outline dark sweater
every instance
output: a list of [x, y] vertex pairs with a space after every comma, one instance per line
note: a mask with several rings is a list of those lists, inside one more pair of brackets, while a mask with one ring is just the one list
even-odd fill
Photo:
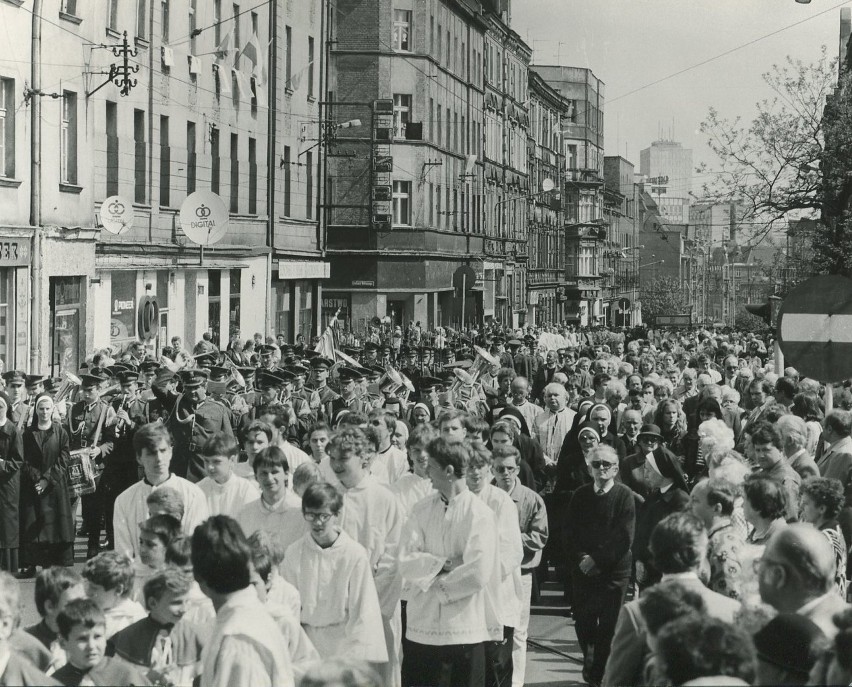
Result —
[[595, 494], [594, 484], [584, 485], [575, 491], [569, 504], [566, 523], [570, 561], [573, 567], [578, 566], [583, 556], [588, 555], [593, 559], [603, 579], [618, 580], [629, 578], [631, 571], [631, 547], [634, 535], [635, 521], [635, 504], [633, 491], [617, 481], [605, 495]]

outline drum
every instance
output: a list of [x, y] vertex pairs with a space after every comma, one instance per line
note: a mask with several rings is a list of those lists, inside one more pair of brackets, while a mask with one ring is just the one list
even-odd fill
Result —
[[71, 451], [67, 471], [67, 486], [69, 495], [73, 498], [94, 493], [97, 485], [96, 480], [97, 474], [91, 458], [89, 449], [84, 448]]

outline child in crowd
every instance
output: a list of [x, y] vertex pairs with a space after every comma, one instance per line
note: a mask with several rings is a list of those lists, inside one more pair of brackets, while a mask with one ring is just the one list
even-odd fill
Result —
[[134, 667], [119, 659], [106, 656], [106, 624], [104, 613], [94, 601], [89, 599], [77, 599], [69, 603], [57, 617], [61, 643], [67, 655], [68, 662], [54, 674], [54, 678], [64, 685], [126, 686], [147, 684], [148, 680]]
[[309, 438], [309, 445], [313, 462], [319, 465], [328, 456], [326, 448], [330, 440], [331, 430], [327, 424], [321, 422], [316, 424], [311, 428]]
[[309, 486], [314, 483], [319, 481], [323, 481], [322, 474], [317, 464], [311, 461], [300, 465], [293, 471], [293, 490], [300, 498]]
[[291, 466], [291, 470], [295, 470], [299, 465], [310, 461], [310, 456], [288, 440], [287, 436], [290, 425], [291, 410], [281, 405], [267, 406], [259, 408], [258, 420], [270, 426], [273, 432], [270, 441], [270, 445], [276, 446], [281, 449]]
[[58, 683], [47, 675], [28, 659], [29, 653], [20, 650], [16, 639], [30, 639], [35, 644], [39, 643], [27, 633], [18, 633], [14, 630], [20, 622], [21, 606], [20, 587], [18, 581], [8, 572], [2, 571], [0, 575], [0, 631], [0, 685], [52, 685]]
[[87, 596], [96, 603], [105, 616], [106, 639], [146, 615], [144, 608], [137, 602], [130, 598], [133, 590], [134, 568], [132, 561], [126, 556], [117, 552], [107, 551], [99, 554], [86, 562], [83, 575], [87, 583]]
[[40, 641], [51, 654], [50, 662], [45, 671], [50, 674], [66, 663], [66, 657], [59, 640], [59, 630], [56, 619], [60, 611], [72, 600], [85, 597], [86, 590], [83, 578], [71, 568], [57, 566], [42, 569], [37, 575], [35, 583], [35, 600], [36, 608], [42, 620], [25, 631]]
[[196, 484], [206, 495], [210, 515], [224, 514], [233, 517], [248, 503], [259, 497], [259, 490], [256, 483], [234, 473], [239, 456], [239, 448], [233, 437], [223, 434], [216, 434], [207, 441], [202, 448], [202, 455], [207, 476]]
[[235, 473], [240, 476], [248, 479], [256, 481], [253, 465], [255, 457], [262, 451], [270, 446], [273, 435], [273, 430], [270, 425], [257, 421], [253, 421], [245, 430], [243, 447], [246, 457], [246, 461], [238, 463], [235, 467]]
[[147, 676], [151, 681], [179, 685], [191, 685], [200, 668], [200, 659], [205, 637], [204, 630], [185, 618], [192, 578], [178, 568], [166, 568], [157, 572], [144, 584], [144, 600], [148, 615], [115, 634], [109, 641], [111, 652], [132, 664], [149, 669]]
[[179, 537], [171, 542], [166, 551], [166, 566], [180, 570], [190, 578], [190, 587], [186, 599], [187, 608], [184, 617], [198, 626], [205, 627], [210, 623], [215, 622], [216, 612], [210, 599], [202, 591], [193, 576], [193, 569], [191, 561], [191, 541], [189, 537]]
[[170, 542], [181, 535], [181, 521], [169, 515], [159, 514], [150, 517], [140, 525], [139, 546], [139, 558], [134, 561], [134, 584], [131, 599], [144, 605], [143, 587], [150, 577], [165, 566], [165, 556], [167, 548]]
[[397, 496], [401, 506], [406, 514], [410, 513], [415, 503], [433, 492], [434, 488], [428, 474], [429, 458], [426, 448], [430, 442], [439, 436], [438, 431], [430, 423], [416, 425], [413, 429], [408, 440], [408, 456], [413, 468], [413, 472], [408, 473], [395, 482], [390, 488]]
[[[259, 530], [265, 531], [279, 538], [284, 549], [304, 534], [307, 528], [301, 513], [301, 499], [288, 488], [290, 473], [289, 463], [281, 450], [274, 446], [269, 446], [258, 453], [254, 458], [253, 467], [257, 481], [261, 489], [261, 497], [250, 503], [241, 510], [236, 519], [247, 536]], [[250, 427], [249, 434], [258, 434], [252, 432]]]
[[167, 487], [162, 487], [151, 492], [146, 499], [149, 517], [156, 515], [168, 515], [182, 522], [185, 511], [185, 505], [181, 494], [175, 490]]

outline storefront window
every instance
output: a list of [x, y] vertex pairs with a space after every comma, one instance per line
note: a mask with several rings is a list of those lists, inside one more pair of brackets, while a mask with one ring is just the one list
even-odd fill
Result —
[[213, 343], [218, 347], [221, 346], [220, 337], [221, 301], [221, 270], [208, 270], [208, 328], [211, 334]]
[[291, 302], [292, 282], [283, 282], [275, 285], [275, 310], [276, 314], [275, 321], [276, 326], [274, 334], [282, 334], [287, 338], [291, 329], [292, 319]]
[[297, 334], [301, 333], [305, 338], [306, 342], [310, 342], [312, 335], [311, 335], [313, 311], [313, 298], [311, 281], [300, 281], [300, 301], [299, 324], [299, 330]]
[[136, 338], [136, 271], [117, 271], [112, 273], [111, 282], [111, 329], [110, 338], [112, 345], [121, 346]]
[[159, 310], [158, 353], [160, 348], [169, 345], [168, 321], [169, 317], [169, 282], [170, 272], [163, 270], [156, 272], [156, 298]]
[[51, 315], [50, 319], [51, 355], [50, 372], [51, 376], [57, 376], [65, 372], [76, 374], [79, 369], [81, 361], [81, 330], [82, 290], [80, 277], [50, 277], [50, 301]]
[[230, 328], [229, 335], [233, 335], [239, 331], [241, 318], [241, 298], [242, 270], [238, 268], [230, 269], [230, 295], [229, 318]]

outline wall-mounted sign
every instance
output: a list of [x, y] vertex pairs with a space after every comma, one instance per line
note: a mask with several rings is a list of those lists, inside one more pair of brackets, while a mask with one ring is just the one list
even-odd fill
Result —
[[0, 266], [15, 266], [28, 265], [30, 261], [30, 244], [29, 239], [0, 237]]
[[375, 287], [375, 280], [352, 280], [352, 287]]
[[131, 203], [120, 196], [115, 195], [107, 198], [102, 204], [100, 210], [100, 222], [104, 229], [113, 234], [118, 235], [124, 234], [131, 229], [135, 216], [135, 214]]
[[190, 194], [181, 205], [179, 220], [182, 228], [187, 237], [195, 243], [206, 246], [219, 242], [226, 234], [229, 221], [229, 214], [224, 202], [219, 195], [208, 190], [201, 190]]

